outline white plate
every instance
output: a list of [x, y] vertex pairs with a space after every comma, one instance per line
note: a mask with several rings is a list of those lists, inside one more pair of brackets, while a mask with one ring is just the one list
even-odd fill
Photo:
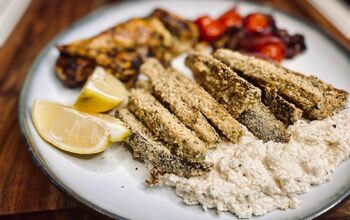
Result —
[[[185, 206], [170, 188], [147, 188], [144, 181], [147, 176], [147, 172], [142, 163], [133, 160], [130, 152], [124, 147], [115, 145], [104, 152], [95, 156], [77, 157], [63, 152], [51, 146], [41, 139], [33, 126], [31, 118], [31, 107], [34, 99], [39, 98], [49, 99], [68, 104], [72, 104], [79, 91], [65, 88], [54, 75], [54, 65], [59, 53], [54, 45], [58, 43], [67, 43], [80, 38], [89, 37], [115, 24], [135, 16], [144, 16], [150, 13], [155, 7], [161, 7], [188, 18], [193, 18], [207, 13], [213, 16], [218, 16], [233, 5], [233, 1], [193, 1], [151, 1], [125, 2], [107, 6], [95, 12], [73, 25], [50, 43], [37, 59], [30, 70], [22, 90], [20, 101], [20, 123], [29, 145], [29, 149], [37, 164], [56, 186], [72, 197], [93, 209], [104, 214], [115, 218], [119, 216], [130, 219], [221, 219], [235, 219], [234, 215], [227, 213], [217, 214], [213, 210], [205, 212], [198, 206]], [[292, 33], [301, 33], [306, 36], [307, 51], [294, 59], [283, 63], [287, 67], [306, 73], [312, 73], [335, 86], [350, 91], [350, 64], [346, 53], [339, 48], [328, 38], [310, 26], [285, 14], [269, 8], [240, 1], [239, 10], [243, 15], [253, 11], [272, 12], [279, 26], [286, 28]], [[342, 164], [335, 172], [330, 182], [314, 188], [307, 194], [301, 196], [302, 200], [300, 208], [284, 211], [277, 210], [258, 219], [302, 219], [314, 217], [324, 212], [345, 198], [350, 192], [350, 160]], [[179, 68], [184, 68], [180, 59], [174, 64]]]

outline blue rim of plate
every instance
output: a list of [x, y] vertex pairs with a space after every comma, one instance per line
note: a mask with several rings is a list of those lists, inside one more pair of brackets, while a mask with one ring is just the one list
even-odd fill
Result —
[[[72, 199], [90, 209], [90, 210], [114, 219], [126, 219], [126, 218], [113, 213], [92, 203], [86, 199], [82, 197], [77, 193], [73, 191], [66, 185], [51, 171], [38, 151], [32, 139], [26, 122], [27, 96], [29, 87], [28, 87], [36, 70], [38, 65], [43, 59], [50, 49], [63, 37], [72, 30], [79, 26], [89, 22], [104, 13], [110, 7], [122, 6], [126, 7], [135, 1], [128, 2], [124, 1], [108, 4], [95, 10], [77, 21], [73, 22], [70, 26], [66, 28], [50, 41], [35, 59], [27, 73], [21, 90], [18, 106], [18, 113], [20, 128], [22, 133], [25, 137], [29, 152], [35, 164], [39, 167], [43, 174], [49, 178], [50, 182], [54, 184], [59, 190], [67, 195]], [[295, 17], [289, 13], [279, 9], [271, 5], [264, 5], [254, 2], [244, 2], [244, 4], [248, 4], [262, 6], [265, 8], [271, 8], [295, 20], [297, 20], [307, 25], [321, 34], [327, 37], [332, 43], [346, 54], [350, 55], [350, 51], [345, 48], [330, 35], [326, 32], [308, 21], [298, 17]], [[343, 202], [350, 198], [350, 184], [345, 190], [343, 194], [328, 202], [329, 203], [310, 214], [301, 218], [302, 219], [313, 219], [325, 213], [338, 206]]]

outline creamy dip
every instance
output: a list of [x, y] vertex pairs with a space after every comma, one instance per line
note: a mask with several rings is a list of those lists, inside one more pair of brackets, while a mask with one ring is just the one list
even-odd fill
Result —
[[162, 177], [160, 184], [174, 187], [178, 196], [182, 197], [185, 203], [189, 205], [201, 204], [204, 209], [215, 208], [219, 211], [228, 211], [242, 218], [263, 215], [275, 209], [297, 208], [299, 201], [297, 195], [307, 192], [311, 187], [328, 181], [332, 173], [340, 163], [350, 157], [350, 111], [344, 111], [322, 121], [313, 121], [309, 123], [300, 119], [295, 125], [289, 127], [288, 130], [291, 134], [291, 139], [289, 143], [263, 142], [259, 140], [246, 130], [244, 135], [238, 144], [222, 143], [215, 150], [208, 153], [206, 160], [215, 165], [213, 170], [205, 175], [188, 179], [171, 174], [167, 174]]

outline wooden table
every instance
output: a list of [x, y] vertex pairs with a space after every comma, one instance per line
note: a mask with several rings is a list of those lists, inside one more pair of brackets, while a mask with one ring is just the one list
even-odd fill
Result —
[[[17, 102], [23, 80], [31, 64], [40, 51], [54, 36], [72, 23], [100, 6], [112, 2], [107, 0], [32, 0], [31, 4], [4, 47], [0, 49], [0, 58], [1, 62], [0, 73], [0, 193], [0, 219], [105, 219], [105, 217], [99, 216], [84, 208], [74, 202], [55, 188], [32, 161], [27, 151], [27, 147], [19, 129], [17, 113]], [[300, 17], [309, 17], [299, 5], [287, 0], [283, 1], [270, 1], [267, 2]], [[323, 217], [321, 219], [350, 219], [350, 201]], [[337, 32], [333, 29], [329, 29], [332, 34]]]

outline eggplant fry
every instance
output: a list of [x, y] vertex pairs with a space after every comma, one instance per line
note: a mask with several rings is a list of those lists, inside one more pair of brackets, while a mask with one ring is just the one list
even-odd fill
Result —
[[241, 123], [245, 125], [254, 135], [265, 142], [269, 141], [282, 142], [288, 142], [290, 138], [290, 134], [286, 130], [283, 123], [275, 118], [275, 117], [263, 103], [258, 102], [249, 107], [236, 119]]
[[285, 68], [283, 68], [287, 73], [291, 75], [291, 77], [299, 77], [301, 80], [309, 82], [323, 94], [323, 98], [319, 104], [318, 102], [318, 107], [307, 111], [306, 114], [310, 119], [316, 119], [320, 120], [332, 115], [345, 107], [348, 100], [349, 93], [341, 89], [338, 89], [314, 76], [306, 76], [300, 73], [295, 72]]
[[[229, 140], [235, 143], [237, 142], [242, 134], [242, 130], [238, 122], [228, 113], [226, 109], [222, 106], [202, 88], [195, 82], [189, 79], [185, 76], [176, 70], [172, 68], [166, 69], [164, 77], [168, 80], [176, 83], [177, 89], [177, 95], [182, 98], [182, 101], [195, 109], [198, 109], [204, 117], [208, 119], [214, 127], [221, 131]], [[148, 65], [144, 65], [142, 68], [142, 72], [148, 75], [151, 81], [156, 82], [161, 76], [155, 73], [161, 73], [163, 68], [156, 60], [151, 60]]]
[[269, 62], [259, 59], [228, 50], [220, 49], [213, 53], [213, 56], [223, 62], [233, 70], [239, 73], [240, 75], [248, 80], [261, 85], [273, 88], [275, 88], [278, 92], [280, 94], [287, 99], [297, 103], [303, 110], [312, 108], [322, 99], [322, 94], [309, 83], [300, 80], [295, 78], [296, 77], [291, 78], [286, 75], [285, 72], [278, 68], [273, 64]]
[[[171, 173], [188, 178], [189, 177], [202, 175], [203, 173], [209, 171], [213, 165], [208, 163], [194, 163], [190, 162], [171, 154], [171, 152], [168, 147], [156, 140], [151, 131], [146, 128], [128, 109], [120, 109], [116, 111], [116, 117], [122, 120], [131, 131], [131, 135], [125, 141], [132, 149], [134, 157], [138, 158], [146, 163], [146, 164], [151, 166], [152, 170], [156, 169], [158, 174]], [[151, 179], [158, 180], [157, 176], [153, 176]]]
[[175, 77], [181, 84], [181, 89], [184, 89], [183, 99], [195, 105], [196, 108], [210, 121], [213, 126], [223, 133], [224, 136], [228, 138], [231, 142], [236, 143], [242, 135], [243, 133], [240, 125], [226, 109], [216, 101], [213, 97], [194, 81], [191, 80], [177, 70], [173, 68], [168, 68], [166, 71], [167, 75]]
[[190, 54], [186, 59], [186, 64], [193, 72], [195, 78], [218, 102], [223, 105], [230, 114], [237, 118], [238, 121], [244, 125], [259, 138], [265, 141], [273, 140], [280, 142], [286, 142], [289, 140], [289, 136], [282, 122], [276, 119], [274, 115], [269, 110], [261, 101], [260, 97], [261, 93], [260, 89], [240, 77], [227, 66], [209, 55], [195, 54]]
[[201, 139], [208, 143], [209, 146], [212, 146], [219, 141], [219, 137], [214, 128], [210, 125], [206, 119], [198, 109], [190, 103], [183, 100], [180, 82], [173, 77], [169, 77], [165, 72], [165, 70], [161, 64], [155, 59], [149, 58], [141, 67], [141, 72], [149, 77], [153, 88], [153, 92], [168, 108], [172, 113], [176, 115], [181, 122], [185, 124], [188, 128], [192, 129]]
[[[281, 120], [287, 124], [292, 124], [301, 117], [301, 111], [292, 104], [285, 100], [277, 94], [272, 94], [271, 90], [267, 91], [267, 87], [262, 87], [265, 91], [262, 97], [259, 89], [249, 82], [247, 82], [230, 69], [226, 65], [210, 56], [195, 54], [190, 54], [186, 60], [186, 64], [191, 68], [197, 81], [212, 94], [221, 104], [225, 106], [234, 117], [238, 117], [243, 111], [256, 102], [260, 101], [260, 99], [269, 107], [272, 113], [275, 114], [276, 118]], [[249, 97], [242, 96], [239, 89], [229, 90], [233, 88], [229, 85], [235, 85], [235, 87], [242, 85], [253, 94]], [[235, 102], [236, 99], [241, 100], [248, 99], [245, 103], [239, 103]], [[286, 113], [285, 110], [289, 110]]]
[[212, 56], [198, 53], [192, 53], [186, 57], [185, 64], [192, 70], [194, 77], [198, 83], [202, 86], [221, 104], [227, 109], [229, 107], [231, 115], [236, 118], [247, 108], [256, 102], [260, 101], [261, 93], [260, 89], [259, 89], [239, 76], [233, 71], [220, 61], [213, 58]]
[[295, 105], [289, 102], [279, 95], [275, 89], [270, 88], [266, 87], [262, 87], [262, 101], [269, 109], [275, 116], [276, 118], [284, 123], [286, 127], [293, 124], [302, 117], [303, 111], [295, 106]]
[[178, 156], [186, 159], [192, 162], [203, 162], [208, 149], [204, 142], [199, 139], [194, 132], [190, 130], [163, 106], [147, 91], [139, 89], [134, 89], [131, 93], [128, 106], [131, 111], [135, 114], [137, 118], [147, 126], [158, 138], [175, 147], [175, 149], [172, 149]]
[[276, 64], [228, 50], [222, 49], [218, 49], [213, 55], [227, 65], [233, 70], [238, 72], [243, 77], [262, 86], [267, 86], [276, 89], [279, 95], [288, 101], [293, 103], [299, 108], [301, 108], [306, 116], [311, 119], [323, 119], [346, 106], [348, 93], [342, 90], [337, 89], [313, 76], [304, 76], [301, 74], [291, 71]]

